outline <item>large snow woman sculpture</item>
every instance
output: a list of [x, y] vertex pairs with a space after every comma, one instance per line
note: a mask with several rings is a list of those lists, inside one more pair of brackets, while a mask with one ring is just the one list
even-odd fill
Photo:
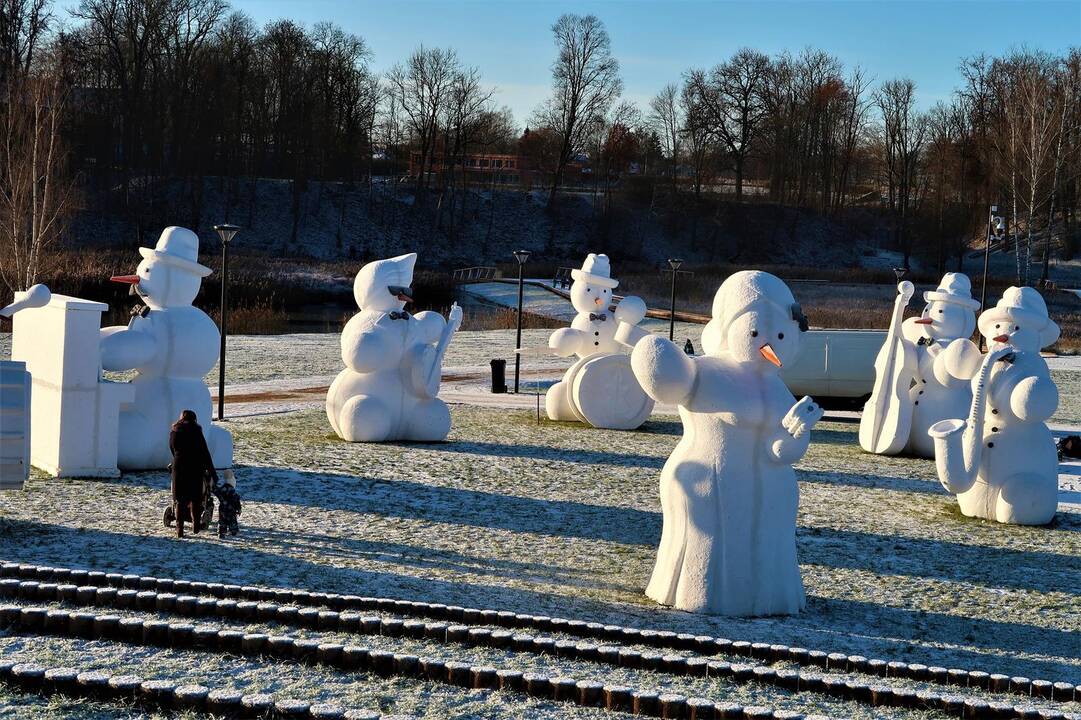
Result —
[[1038, 525], [1049, 523], [1056, 513], [1058, 498], [1058, 458], [1052, 434], [1044, 422], [1057, 410], [1059, 392], [1039, 351], [1057, 340], [1060, 328], [1048, 317], [1047, 306], [1037, 290], [1030, 287], [1009, 287], [997, 305], [981, 314], [977, 324], [989, 347], [972, 385], [972, 401], [967, 421], [959, 418], [941, 420], [928, 430], [935, 443], [935, 457], [940, 483], [956, 496], [963, 515], [1013, 524]]
[[632, 368], [643, 387], [656, 401], [678, 404], [685, 433], [663, 468], [660, 483], [663, 525], [657, 560], [645, 593], [655, 601], [688, 611], [739, 616], [755, 616], [796, 613], [806, 604], [796, 555], [795, 530], [799, 488], [791, 465], [806, 453], [810, 430], [823, 413], [807, 396], [797, 403], [777, 374], [781, 366], [797, 357], [806, 321], [787, 286], [773, 274], [744, 270], [727, 278], [715, 295], [711, 319], [702, 336], [704, 356], [689, 357], [671, 341], [652, 335], [639, 340], [632, 353]]
[[354, 282], [354, 297], [361, 310], [345, 325], [341, 340], [342, 359], [346, 366], [328, 389], [326, 408], [330, 425], [342, 439], [353, 442], [381, 442], [391, 440], [442, 441], [449, 432], [451, 422], [448, 407], [437, 396], [441, 380], [442, 362], [448, 343], [462, 323], [462, 310], [454, 303], [446, 321], [437, 312], [425, 311], [413, 315], [403, 310], [412, 297], [411, 287], [417, 254], [411, 253], [393, 258], [371, 262], [361, 268]]

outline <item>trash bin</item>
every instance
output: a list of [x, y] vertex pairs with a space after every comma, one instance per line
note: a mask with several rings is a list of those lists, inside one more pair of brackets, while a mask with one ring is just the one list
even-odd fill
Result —
[[506, 359], [493, 359], [490, 361], [491, 367], [491, 393], [507, 393], [508, 389], [506, 383]]

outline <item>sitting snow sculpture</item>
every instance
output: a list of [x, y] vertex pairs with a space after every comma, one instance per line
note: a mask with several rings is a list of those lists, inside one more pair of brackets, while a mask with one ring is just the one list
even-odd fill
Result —
[[975, 312], [981, 305], [971, 297], [969, 278], [961, 273], [946, 273], [936, 290], [924, 292], [925, 305], [920, 318], [910, 318], [901, 323], [900, 319], [915, 287], [908, 281], [900, 283], [889, 334], [875, 362], [876, 376], [874, 389], [861, 417], [860, 442], [865, 451], [890, 456], [903, 452], [927, 458], [934, 457], [933, 443], [927, 434], [929, 427], [940, 420], [958, 416], [966, 413], [971, 401], [970, 382], [979, 367], [981, 354], [975, 344], [968, 340], [976, 326]]
[[702, 336], [702, 356], [690, 357], [669, 340], [651, 335], [639, 340], [631, 355], [632, 368], [647, 393], [657, 401], [678, 404], [685, 433], [662, 470], [660, 485], [663, 525], [657, 560], [645, 593], [657, 602], [688, 611], [740, 616], [792, 614], [804, 607], [805, 599], [796, 554], [795, 530], [799, 491], [791, 464], [803, 457], [810, 442], [809, 432], [823, 413], [807, 396], [797, 403], [778, 375], [780, 366], [797, 358], [806, 321], [788, 288], [779, 278], [761, 271], [741, 271], [724, 280], [715, 297], [710, 320]]
[[449, 434], [451, 422], [449, 409], [437, 396], [441, 380], [442, 361], [449, 342], [462, 323], [462, 310], [454, 303], [446, 322], [438, 313], [426, 311], [411, 315], [403, 310], [412, 297], [411, 286], [417, 254], [411, 253], [393, 258], [371, 262], [361, 268], [354, 282], [354, 296], [361, 311], [346, 324], [341, 337], [342, 359], [346, 366], [329, 388], [326, 405], [329, 422], [340, 438], [352, 442], [380, 442], [392, 440], [441, 441]]
[[572, 269], [571, 302], [577, 313], [570, 327], [556, 330], [549, 338], [549, 348], [561, 357], [578, 356], [578, 360], [546, 394], [547, 416], [554, 421], [581, 421], [596, 427], [612, 429], [635, 429], [649, 417], [654, 405], [635, 379], [621, 339], [631, 337], [631, 343], [646, 333], [635, 326], [645, 317], [645, 303], [638, 297], [624, 297], [611, 312], [612, 292], [619, 284], [611, 276], [608, 256], [589, 253], [581, 269]]
[[[201, 287], [202, 278], [211, 273], [211, 269], [198, 264], [198, 236], [190, 230], [173, 226], [164, 229], [154, 249], [140, 248], [142, 259], [134, 275], [112, 277], [112, 281], [130, 284], [132, 293], [146, 303], [134, 307], [129, 325], [100, 329], [102, 369], [116, 371], [136, 370], [134, 402], [121, 409], [119, 425], [118, 466], [125, 470], [165, 469], [173, 459], [169, 444], [170, 426], [182, 410], [192, 410], [201, 418], [211, 418], [211, 397], [204, 378], [218, 359], [220, 335], [215, 323], [201, 310], [191, 306]], [[207, 423], [203, 427], [215, 467], [228, 468], [233, 464], [232, 436], [225, 428]]]
[[1037, 525], [1049, 523], [1056, 513], [1058, 497], [1058, 458], [1053, 438], [1045, 423], [1058, 406], [1058, 390], [1039, 351], [1057, 340], [1060, 328], [1049, 318], [1042, 296], [1032, 287], [1009, 287], [997, 305], [981, 314], [978, 323], [989, 349], [972, 384], [972, 402], [967, 421], [957, 418], [940, 421], [928, 430], [934, 440], [936, 465], [941, 484], [956, 496], [963, 515], [1012, 524]]

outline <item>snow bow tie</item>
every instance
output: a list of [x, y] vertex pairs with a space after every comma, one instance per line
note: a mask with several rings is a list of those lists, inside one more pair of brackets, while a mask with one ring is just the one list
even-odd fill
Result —
[[602, 322], [607, 320], [607, 313], [596, 314], [590, 313], [589, 316], [590, 321], [602, 321]]
[[399, 312], [397, 311], [393, 311], [389, 313], [389, 317], [393, 320], [405, 320], [410, 317], [409, 313], [404, 311]]

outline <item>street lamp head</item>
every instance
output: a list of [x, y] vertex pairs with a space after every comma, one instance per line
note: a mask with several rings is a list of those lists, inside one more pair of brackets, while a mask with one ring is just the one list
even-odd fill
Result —
[[220, 224], [214, 226], [214, 229], [218, 234], [223, 244], [228, 244], [241, 228], [238, 226], [230, 224]]
[[673, 271], [678, 270], [682, 264], [684, 260], [676, 258], [671, 258], [667, 260], [670, 267]]
[[995, 215], [992, 219], [992, 225], [993, 231], [996, 236], [1001, 236], [1005, 231], [1005, 222], [1003, 217]]
[[528, 261], [531, 255], [531, 251], [527, 250], [515, 250], [513, 254], [518, 263], [521, 265]]

